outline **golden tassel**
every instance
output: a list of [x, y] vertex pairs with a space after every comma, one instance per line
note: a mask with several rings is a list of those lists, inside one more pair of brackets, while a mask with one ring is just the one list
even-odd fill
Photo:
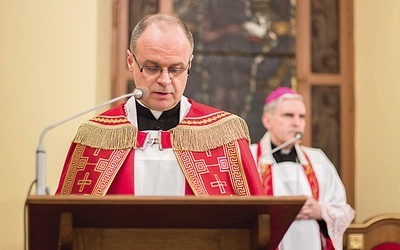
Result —
[[136, 144], [137, 132], [137, 128], [130, 124], [117, 125], [113, 126], [107, 126], [92, 122], [88, 121], [88, 122], [81, 124], [75, 137], [73, 140], [74, 143], [78, 143], [92, 147], [97, 148], [108, 150], [121, 149], [135, 148]]
[[173, 148], [177, 150], [185, 150], [202, 152], [219, 147], [232, 141], [244, 138], [250, 143], [250, 138], [248, 128], [246, 122], [241, 118], [235, 115], [231, 115], [209, 125], [195, 126], [187, 126], [179, 125], [175, 128], [171, 129], [172, 137], [171, 135]]

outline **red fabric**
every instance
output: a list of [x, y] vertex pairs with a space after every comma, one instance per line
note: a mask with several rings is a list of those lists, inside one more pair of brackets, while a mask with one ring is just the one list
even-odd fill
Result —
[[333, 243], [331, 239], [332, 238], [327, 237], [321, 233], [321, 236], [324, 240], [323, 248], [321, 249], [326, 250], [335, 250]]
[[139, 131], [137, 137], [137, 147], [142, 148], [144, 145], [147, 137], [147, 133]]
[[[112, 194], [132, 194], [133, 190], [133, 177], [132, 172], [133, 168], [129, 166], [128, 162], [133, 162], [133, 150], [129, 149], [123, 150], [101, 150], [78, 144], [72, 143], [71, 148], [67, 156], [56, 193], [65, 195], [74, 194], [87, 194], [102, 195], [106, 192]], [[113, 183], [106, 181], [114, 179]], [[118, 185], [113, 185], [115, 181]]]
[[161, 134], [162, 148], [172, 148], [171, 133], [170, 133], [166, 131], [161, 131]]
[[371, 250], [400, 250], [400, 243], [395, 243], [390, 242], [386, 243], [383, 243], [376, 246]]
[[303, 168], [309, 182], [312, 192], [313, 198], [318, 201], [319, 199], [319, 186], [317, 178], [315, 174], [310, 160], [307, 155], [303, 152], [309, 164], [307, 165], [303, 165]]
[[273, 194], [272, 176], [272, 171], [271, 164], [268, 164], [262, 167], [265, 168], [263, 173], [262, 176], [262, 181], [264, 189], [264, 193], [267, 195], [272, 196]]
[[[159, 138], [156, 138], [162, 140], [159, 142], [146, 142], [149, 143], [155, 143], [160, 144], [159, 146], [164, 149], [168, 148], [172, 148], [171, 133], [167, 131], [160, 131]], [[137, 140], [137, 147], [141, 148], [145, 145], [148, 133], [149, 132], [146, 132], [138, 131]]]
[[[262, 167], [261, 180], [263, 185], [264, 193], [265, 194], [269, 196], [273, 196], [272, 174], [272, 172], [271, 163], [266, 165], [260, 167]], [[257, 144], [257, 153], [256, 151], [257, 163], [262, 153], [261, 150], [261, 145], [260, 140]]]
[[249, 143], [246, 139], [242, 139], [238, 141], [240, 149], [240, 155], [241, 159], [244, 169], [251, 195], [264, 195], [262, 183], [261, 183], [259, 174], [252, 154], [250, 150]]
[[184, 174], [191, 184], [192, 189], [196, 196], [223, 195], [236, 195], [240, 196], [259, 195], [263, 194], [261, 182], [250, 151], [248, 149], [248, 143], [246, 139], [232, 142], [206, 152], [176, 151], [176, 155], [181, 166]]

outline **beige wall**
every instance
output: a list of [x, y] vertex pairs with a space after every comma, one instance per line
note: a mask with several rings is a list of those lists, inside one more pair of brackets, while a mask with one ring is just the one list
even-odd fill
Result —
[[378, 213], [389, 212], [395, 212], [400, 213], [400, 168], [397, 158], [400, 154], [399, 146], [400, 138], [399, 126], [400, 122], [400, 34], [398, 30], [400, 26], [400, 1], [396, 0], [375, 1], [371, 0], [355, 0], [354, 26], [355, 38], [355, 67], [356, 133], [356, 207], [358, 211], [357, 220], [363, 220]]
[[[46, 126], [107, 100], [110, 96], [110, 62], [111, 0], [104, 1], [90, 0], [82, 1], [76, 0], [64, 1], [42, 0], [31, 1], [25, 0], [0, 0], [0, 119], [0, 249], [23, 249], [23, 207], [29, 186], [35, 177], [35, 153], [41, 132]], [[386, 212], [400, 212], [400, 168], [394, 159], [399, 152], [398, 143], [400, 136], [397, 126], [400, 122], [398, 93], [400, 92], [399, 68], [400, 62], [400, 33], [396, 31], [400, 25], [400, 0], [375, 1], [371, 0], [355, 0], [355, 55], [356, 129], [356, 195], [357, 221], [361, 221], [373, 215]], [[47, 185], [54, 193], [66, 151], [79, 123], [85, 120], [93, 114], [89, 114], [49, 131], [45, 137], [44, 144], [47, 154]]]
[[[35, 179], [36, 165], [35, 154], [41, 132], [46, 126], [94, 106], [110, 98], [110, 87], [111, 1], [85, 0], [54, 1], [50, 0], [0, 0], [0, 120], [0, 222], [0, 249], [23, 249], [23, 206], [31, 182]], [[54, 193], [61, 168], [70, 141], [74, 134], [79, 123], [91, 117], [94, 113], [87, 115], [49, 131], [45, 137], [44, 144], [47, 154], [47, 184], [53, 194]]]

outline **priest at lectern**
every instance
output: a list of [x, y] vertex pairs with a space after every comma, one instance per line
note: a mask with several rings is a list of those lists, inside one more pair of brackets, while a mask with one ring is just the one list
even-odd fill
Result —
[[263, 187], [249, 147], [250, 139], [246, 122], [238, 116], [196, 102], [183, 96], [192, 63], [194, 44], [192, 34], [178, 17], [167, 14], [155, 14], [143, 18], [133, 30], [130, 43], [130, 48], [127, 52], [127, 62], [129, 70], [132, 74], [136, 87], [143, 91], [142, 98], [131, 98], [125, 103], [119, 105], [91, 119], [80, 126], [68, 152], [56, 194], [64, 195], [79, 194], [103, 195], [115, 194], [177, 196], [192, 195], [200, 196], [219, 195], [231, 195], [246, 196], [263, 194]]

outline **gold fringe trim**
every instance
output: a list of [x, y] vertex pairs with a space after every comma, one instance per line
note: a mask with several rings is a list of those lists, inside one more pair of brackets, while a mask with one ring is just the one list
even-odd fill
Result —
[[197, 126], [186, 126], [180, 125], [170, 130], [172, 134], [172, 145], [175, 150], [182, 150], [197, 151], [201, 152], [213, 149], [238, 139], [246, 138], [250, 145], [250, 138], [247, 124], [243, 119], [235, 115], [231, 115], [209, 125]]
[[[190, 126], [180, 125], [170, 130], [171, 134], [172, 146], [174, 150], [185, 150], [201, 152], [207, 151], [219, 147], [232, 141], [245, 138], [250, 143], [250, 138], [247, 123], [241, 118], [235, 115], [231, 115], [209, 125], [195, 126]], [[137, 128], [129, 124], [115, 125], [111, 126], [89, 121], [80, 125], [73, 141], [73, 142], [96, 148], [108, 150], [136, 148], [136, 141], [138, 132]]]
[[137, 128], [129, 124], [125, 124], [113, 126], [101, 125], [101, 124], [88, 121], [88, 122], [81, 124], [73, 141], [74, 143], [78, 143], [92, 147], [97, 148], [108, 150], [121, 149], [136, 148]]

